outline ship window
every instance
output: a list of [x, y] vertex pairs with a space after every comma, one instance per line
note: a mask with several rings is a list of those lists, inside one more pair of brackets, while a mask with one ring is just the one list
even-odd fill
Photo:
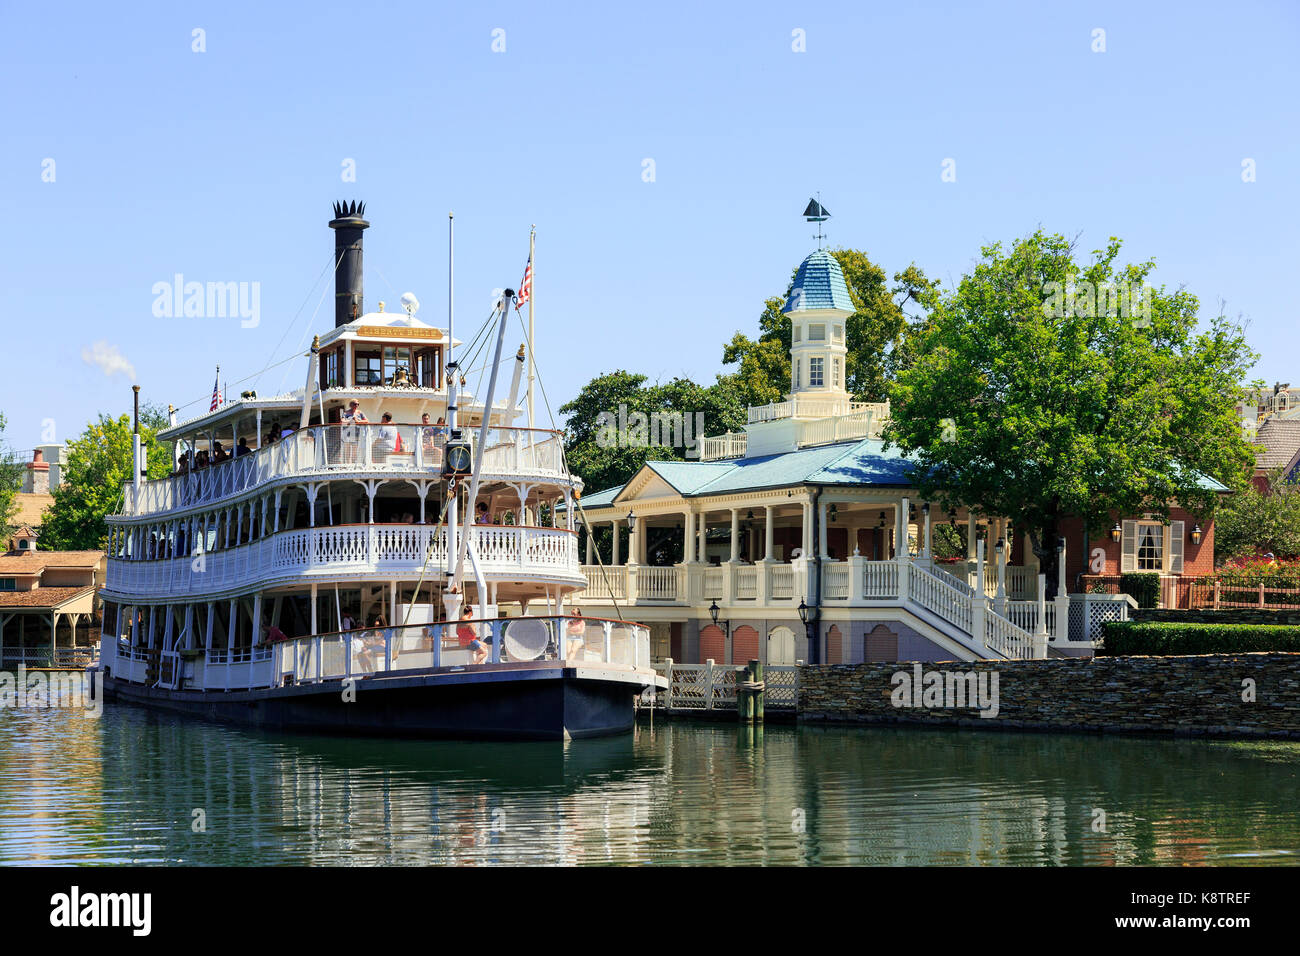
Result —
[[392, 384], [398, 368], [402, 369], [407, 373], [408, 381], [411, 375], [411, 351], [409, 347], [385, 347], [383, 351], [383, 384]]
[[832, 386], [838, 388], [840, 385], [841, 360], [837, 357], [832, 359]]
[[16, 578], [0, 578], [0, 591], [12, 591], [16, 590]]
[[808, 383], [810, 388], [815, 388], [822, 387], [824, 383], [824, 358], [820, 357], [810, 358], [809, 379]]
[[800, 379], [801, 359], [795, 359], [793, 363], [793, 389], [798, 390], [800, 387]]
[[368, 385], [377, 385], [382, 384], [382, 360], [379, 352], [373, 353], [358, 353], [355, 358], [355, 375], [354, 384], [359, 386]]
[[809, 326], [809, 341], [824, 341], [826, 338], [826, 328], [825, 324], [813, 324]]
[[796, 343], [801, 341], [801, 326], [797, 324], [793, 326], [792, 333], [792, 341]]
[[339, 380], [339, 355], [336, 349], [321, 353], [320, 361], [321, 385], [322, 389], [344, 384]]
[[843, 330], [843, 326], [839, 324], [835, 324], [833, 327], [833, 337], [836, 342], [842, 341], [844, 336]]

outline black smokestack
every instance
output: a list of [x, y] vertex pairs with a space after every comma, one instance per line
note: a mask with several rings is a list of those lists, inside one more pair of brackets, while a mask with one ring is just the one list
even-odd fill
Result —
[[362, 238], [363, 232], [370, 224], [363, 219], [365, 204], [355, 202], [349, 203], [334, 203], [335, 218], [328, 224], [335, 232], [335, 247], [336, 327], [344, 325], [363, 314]]

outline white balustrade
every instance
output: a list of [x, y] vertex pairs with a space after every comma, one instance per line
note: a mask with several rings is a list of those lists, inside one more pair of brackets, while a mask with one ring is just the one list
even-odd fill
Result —
[[[216, 592], [231, 587], [256, 587], [276, 580], [334, 574], [343, 571], [417, 575], [425, 566], [440, 567], [446, 562], [447, 529], [416, 525], [350, 525], [282, 531], [250, 544], [193, 557], [148, 561], [108, 560], [107, 590], [140, 595], [186, 595]], [[581, 577], [576, 535], [564, 529], [482, 525], [471, 528], [481, 568], [489, 576], [512, 574]]]
[[850, 570], [847, 563], [831, 563], [823, 562], [823, 598], [829, 600], [847, 600], [850, 595]]
[[892, 600], [898, 598], [898, 565], [896, 561], [866, 561], [864, 565], [864, 597], [868, 600]]
[[756, 600], [758, 595], [758, 567], [751, 565], [734, 565], [732, 571], [736, 598], [740, 600]]
[[[303, 429], [248, 454], [171, 477], [142, 482], [137, 496], [133, 483], [125, 484], [123, 515], [152, 515], [195, 506], [209, 505], [257, 490], [272, 481], [316, 475], [326, 478], [333, 473], [386, 473], [427, 477], [441, 469], [444, 437], [434, 432], [435, 426], [369, 424], [365, 425], [326, 425]], [[483, 448], [483, 476], [528, 476], [565, 480], [562, 439], [558, 432], [538, 429], [490, 428]], [[466, 429], [468, 439], [478, 441], [479, 429]]]

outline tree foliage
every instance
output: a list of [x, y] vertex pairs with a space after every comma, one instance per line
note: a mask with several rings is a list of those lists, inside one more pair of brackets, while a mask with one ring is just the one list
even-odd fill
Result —
[[[735, 383], [721, 377], [714, 386], [703, 386], [681, 377], [662, 383], [647, 384], [647, 376], [620, 370], [599, 376], [586, 385], [577, 396], [558, 410], [567, 417], [566, 448], [570, 470], [582, 478], [588, 493], [625, 483], [649, 460], [684, 460], [691, 456], [698, 458], [700, 438], [739, 429], [745, 420], [745, 408]], [[680, 415], [689, 419], [689, 443], [685, 426], [676, 433], [672, 432], [671, 420], [681, 421]]]
[[1226, 501], [1217, 513], [1214, 532], [1216, 561], [1251, 555], [1271, 553], [1278, 559], [1300, 558], [1300, 485], [1287, 478], [1280, 467], [1269, 474], [1267, 492], [1262, 493], [1252, 484]]
[[[107, 538], [106, 515], [114, 513], [121, 504], [123, 484], [131, 479], [133, 446], [131, 417], [124, 414], [117, 418], [101, 413], [96, 420], [89, 423], [80, 437], [69, 442], [67, 463], [63, 471], [63, 483], [53, 491], [54, 502], [47, 512], [41, 529], [40, 546], [50, 550], [85, 550], [103, 548]], [[173, 465], [171, 445], [157, 441], [157, 431], [166, 423], [166, 414], [156, 407], [146, 406], [142, 409], [140, 430], [147, 457], [146, 476], [151, 479], [164, 477], [170, 473]]]
[[0, 413], [0, 537], [7, 539], [14, 529], [13, 520], [17, 507], [16, 496], [21, 489], [23, 473], [23, 463], [19, 461], [2, 437], [7, 423], [4, 415]]
[[1219, 315], [1198, 326], [1198, 300], [1185, 290], [1146, 289], [1146, 314], [1119, 306], [1108, 294], [1098, 308], [1096, 289], [1142, 288], [1155, 265], [1152, 261], [1121, 266], [1116, 261], [1122, 244], [1115, 238], [1087, 264], [1077, 263], [1069, 240], [1039, 231], [1006, 249], [998, 242], [985, 248], [973, 272], [948, 294], [935, 295], [928, 320], [915, 332], [911, 365], [900, 371], [891, 392], [892, 412], [885, 438], [914, 458], [914, 478], [922, 494], [949, 507], [964, 505], [989, 515], [1004, 515], [1030, 534], [1034, 551], [1054, 582], [1055, 542], [1062, 518], [1080, 515], [1095, 529], [1108, 526], [1111, 515], [1151, 512], [1166, 516], [1174, 502], [1205, 516], [1214, 510], [1217, 494], [1203, 486], [1201, 475], [1241, 488], [1251, 457], [1234, 410], [1241, 382], [1255, 358], [1238, 327]]

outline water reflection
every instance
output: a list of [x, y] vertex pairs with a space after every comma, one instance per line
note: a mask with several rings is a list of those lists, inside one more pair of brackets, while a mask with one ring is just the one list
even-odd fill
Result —
[[129, 708], [111, 708], [99, 721], [60, 711], [0, 711], [0, 863], [373, 864], [588, 864], [621, 863], [838, 864], [1166, 864], [1295, 862], [1300, 850], [1297, 796], [1300, 744], [1226, 743], [908, 729], [740, 728], [726, 725], [655, 724], [625, 737], [569, 744], [444, 743], [265, 735], [164, 717]]

